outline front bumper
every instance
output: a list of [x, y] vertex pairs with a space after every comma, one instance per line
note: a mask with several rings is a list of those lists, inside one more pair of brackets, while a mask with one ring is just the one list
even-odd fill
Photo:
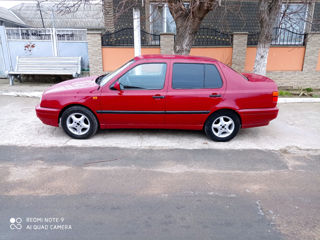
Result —
[[60, 109], [46, 108], [41, 107], [40, 105], [41, 104], [37, 105], [35, 109], [36, 111], [37, 117], [45, 124], [57, 127], [59, 126], [59, 117]]
[[274, 108], [267, 108], [253, 109], [249, 109], [239, 110], [239, 113], [241, 118], [242, 124], [242, 128], [246, 128], [264, 126], [269, 124], [269, 122], [277, 117], [279, 109], [276, 107]]

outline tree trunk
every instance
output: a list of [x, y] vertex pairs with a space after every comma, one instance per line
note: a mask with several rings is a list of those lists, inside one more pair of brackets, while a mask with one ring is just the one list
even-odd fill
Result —
[[196, 24], [192, 21], [177, 21], [177, 31], [174, 44], [174, 50], [175, 54], [182, 55], [189, 55], [192, 46], [197, 32], [199, 28], [200, 24]]
[[254, 69], [254, 73], [265, 75], [266, 73], [267, 60], [270, 46], [270, 43], [260, 43], [259, 41], [257, 48], [256, 56], [255, 61]]
[[184, 55], [189, 55], [190, 51], [196, 35], [199, 29], [201, 23], [203, 19], [207, 14], [210, 11], [214, 8], [214, 4], [217, 0], [196, 1], [190, 2], [189, 6], [186, 6], [183, 0], [168, 0], [168, 5], [170, 12], [174, 19], [176, 24], [176, 29], [177, 31], [174, 46], [174, 50], [175, 54]]
[[254, 69], [254, 73], [265, 75], [266, 73], [267, 60], [270, 47], [272, 41], [272, 37], [273, 29], [275, 26], [278, 16], [279, 18], [282, 2], [282, 0], [259, 0], [259, 10], [260, 32], [258, 42], [257, 51], [255, 61]]
[[115, 30], [115, 28], [114, 21], [115, 17], [113, 9], [114, 9], [113, 0], [106, 0], [102, 1], [103, 10], [104, 20], [105, 31], [112, 32], [116, 31]]

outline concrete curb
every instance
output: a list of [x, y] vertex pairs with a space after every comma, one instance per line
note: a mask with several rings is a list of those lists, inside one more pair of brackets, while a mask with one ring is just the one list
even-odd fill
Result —
[[[21, 97], [30, 97], [39, 98], [41, 97], [43, 92], [41, 91], [32, 91], [28, 92], [18, 91], [0, 91], [0, 95], [8, 96]], [[320, 98], [279, 98], [278, 101], [278, 103], [320, 103]]]
[[320, 102], [320, 98], [279, 98], [278, 101], [278, 103], [318, 103]]
[[41, 97], [43, 92], [37, 91], [24, 92], [14, 91], [6, 92], [8, 91], [0, 91], [0, 95], [6, 96], [23, 97], [30, 97], [39, 98]]

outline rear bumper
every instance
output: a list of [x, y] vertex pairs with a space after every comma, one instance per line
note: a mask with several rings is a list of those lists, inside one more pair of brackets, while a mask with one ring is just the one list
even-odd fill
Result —
[[59, 115], [60, 109], [44, 108], [39, 105], [37, 105], [35, 109], [36, 111], [37, 117], [45, 124], [57, 127], [59, 126]]
[[277, 107], [273, 108], [268, 108], [252, 109], [248, 109], [240, 110], [238, 111], [240, 115], [242, 123], [242, 128], [246, 128], [262, 126], [268, 125], [270, 121], [276, 118], [278, 114], [279, 109]]

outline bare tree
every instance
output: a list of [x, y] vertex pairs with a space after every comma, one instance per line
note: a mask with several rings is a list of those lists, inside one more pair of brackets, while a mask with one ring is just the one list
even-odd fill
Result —
[[[233, 0], [223, 0], [224, 4], [221, 8], [221, 2], [222, 0], [158, 0], [157, 3], [161, 4], [168, 3], [169, 10], [176, 24], [176, 36], [174, 46], [174, 50], [175, 54], [187, 55], [189, 54], [197, 33], [203, 20], [208, 13], [217, 7], [220, 7], [222, 11], [226, 11], [229, 7], [227, 3]], [[258, 6], [259, 28], [260, 30], [254, 68], [254, 72], [260, 74], [266, 75], [267, 59], [273, 36], [273, 31], [275, 26], [283, 21], [287, 21], [287, 24], [292, 22], [289, 11], [285, 8], [281, 14], [281, 9], [283, 2], [289, 6], [290, 0], [256, 0], [259, 1]], [[87, 4], [97, 4], [98, 0], [61, 0], [56, 3], [58, 11], [67, 13], [71, 11], [77, 11], [79, 6]], [[117, 6], [113, 6], [115, 9], [115, 14], [111, 16], [113, 19], [117, 19], [120, 15], [127, 14], [134, 7], [141, 6], [141, 0], [118, 0]], [[110, 14], [110, 9], [105, 8], [110, 7], [110, 0], [100, 0], [106, 14]], [[238, 15], [242, 14], [239, 7], [238, 9], [233, 9], [234, 14]], [[302, 0], [302, 2], [306, 4], [316, 0]], [[302, 16], [301, 21], [306, 21]], [[239, 0], [240, 6], [243, 0]]]
[[176, 37], [174, 45], [174, 50], [176, 54], [187, 55], [189, 54], [196, 35], [199, 29], [200, 25], [202, 21], [209, 11], [213, 10], [215, 5], [219, 1], [213, 0], [208, 0], [204, 1], [198, 0], [193, 0], [187, 1], [179, 0], [168, 0], [168, 4], [170, 12], [174, 19], [176, 24]]
[[270, 47], [272, 42], [272, 37], [279, 37], [274, 35], [274, 28], [277, 27], [284, 26], [285, 29], [291, 30], [295, 30], [295, 27], [300, 24], [306, 24], [304, 23], [312, 24], [311, 16], [307, 16], [306, 6], [312, 4], [315, 0], [306, 0], [299, 2], [300, 6], [293, 11], [289, 8], [291, 1], [287, 0], [259, 0], [259, 14], [260, 34], [259, 34], [257, 50], [254, 67], [254, 73], [265, 75], [266, 74], [267, 60]]
[[[188, 55], [189, 54], [196, 35], [199, 29], [201, 23], [204, 18], [208, 13], [210, 11], [214, 9], [214, 7], [221, 3], [221, 0], [187, 0], [189, 1], [181, 0], [161, 0], [160, 3], [167, 3], [171, 14], [175, 20], [177, 33], [176, 34], [176, 38], [174, 48], [176, 54]], [[81, 5], [89, 4], [95, 0], [77, 0], [71, 1], [65, 0], [61, 0], [56, 3], [56, 5], [58, 12], [63, 13], [69, 13], [72, 11], [77, 11]], [[116, 18], [120, 15], [125, 13], [133, 7], [138, 6], [141, 0], [119, 0], [117, 8], [117, 14], [113, 17]], [[109, 1], [111, 0], [102, 0], [103, 6], [110, 6]]]
[[282, 0], [259, 0], [259, 14], [260, 32], [259, 36], [256, 56], [255, 60], [254, 71], [256, 73], [265, 75], [266, 73], [267, 60], [270, 46], [272, 41], [272, 37], [273, 29], [279, 16], [282, 4]]
[[[161, 4], [167, 3], [171, 14], [175, 22], [176, 26], [176, 36], [175, 40], [174, 49], [175, 54], [185, 55], [189, 54], [196, 35], [199, 29], [201, 23], [204, 18], [208, 13], [210, 11], [214, 9], [214, 7], [221, 3], [221, 0], [187, 0], [189, 1], [181, 0], [160, 0], [156, 3]], [[129, 9], [138, 5], [139, 0], [120, 0], [117, 9], [117, 14], [116, 18], [121, 14], [125, 13]]]

